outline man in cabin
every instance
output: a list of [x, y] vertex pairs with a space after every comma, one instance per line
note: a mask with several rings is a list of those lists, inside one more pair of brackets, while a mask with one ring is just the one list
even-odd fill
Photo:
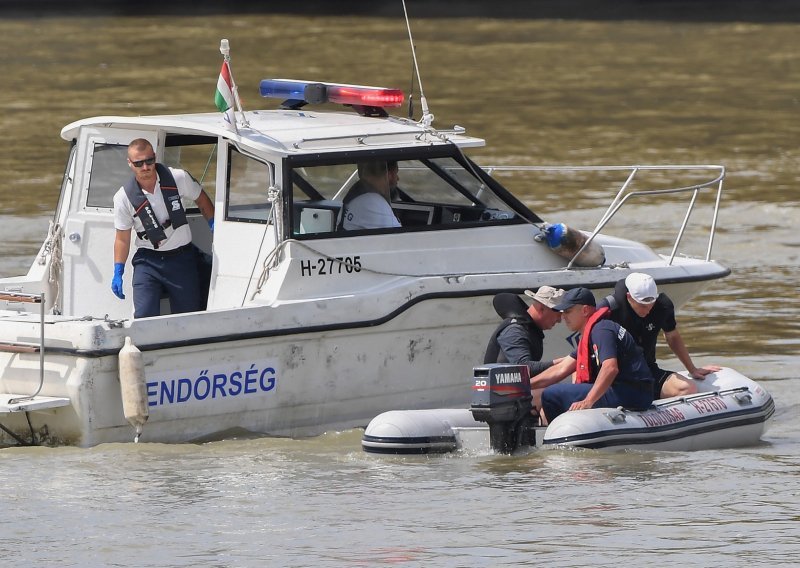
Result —
[[552, 329], [561, 319], [561, 313], [553, 309], [564, 294], [563, 290], [543, 285], [535, 292], [526, 289], [525, 295], [533, 299], [529, 307], [517, 294], [507, 293], [497, 294], [493, 301], [494, 309], [504, 320], [494, 331], [489, 341], [484, 358], [484, 363], [508, 363], [528, 366], [531, 377], [553, 365], [552, 361], [540, 361], [543, 354], [544, 331]]
[[168, 295], [172, 314], [195, 311], [200, 308], [200, 290], [196, 254], [181, 197], [193, 199], [213, 230], [214, 206], [198, 182], [187, 171], [167, 167], [156, 162], [155, 152], [150, 142], [144, 139], [136, 139], [129, 144], [127, 162], [134, 174], [114, 195], [115, 227], [113, 293], [124, 300], [122, 275], [130, 250], [131, 230], [135, 228], [137, 249], [132, 261], [134, 270], [133, 281], [134, 318], [150, 317], [160, 315], [160, 300], [164, 292]]
[[391, 191], [396, 188], [399, 180], [398, 165], [396, 161], [370, 161], [357, 164], [359, 179], [348, 192], [343, 201], [342, 226], [344, 230], [355, 230], [398, 227], [402, 226], [390, 206]]
[[[608, 313], [608, 308], [597, 310], [595, 299], [588, 288], [575, 288], [566, 293], [555, 309], [562, 312], [562, 317], [568, 329], [574, 332], [582, 331], [577, 349], [551, 367], [531, 378], [531, 386], [534, 391], [540, 389], [542, 423], [546, 424], [565, 411], [602, 407], [623, 407], [641, 410], [651, 405], [653, 400], [653, 379], [641, 349], [626, 330], [617, 323], [604, 318]], [[573, 383], [558, 383], [574, 372], [575, 376]]]
[[717, 365], [699, 368], [694, 365], [677, 327], [673, 302], [665, 293], [658, 293], [655, 281], [650, 275], [642, 273], [632, 273], [616, 283], [614, 293], [601, 300], [598, 304], [598, 308], [605, 307], [611, 308], [609, 318], [624, 327], [643, 350], [646, 361], [655, 380], [654, 387], [654, 399], [695, 394], [698, 390], [697, 385], [681, 374], [660, 368], [656, 361], [656, 345], [659, 333], [662, 329], [667, 344], [693, 378], [701, 380], [710, 373], [721, 370]]

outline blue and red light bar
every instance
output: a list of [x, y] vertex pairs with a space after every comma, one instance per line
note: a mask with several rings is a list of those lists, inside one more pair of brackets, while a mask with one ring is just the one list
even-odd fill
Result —
[[299, 103], [321, 104], [327, 102], [346, 105], [369, 107], [398, 107], [402, 105], [404, 98], [404, 93], [399, 89], [306, 81], [282, 79], [265, 79], [260, 82], [260, 94], [264, 97], [285, 99]]

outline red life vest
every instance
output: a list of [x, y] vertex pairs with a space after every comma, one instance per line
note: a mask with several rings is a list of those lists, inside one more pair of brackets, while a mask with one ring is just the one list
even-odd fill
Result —
[[596, 323], [607, 316], [610, 312], [609, 307], [601, 307], [592, 314], [587, 321], [583, 329], [579, 342], [577, 352], [577, 365], [575, 383], [585, 383], [591, 381], [589, 360], [590, 356], [590, 351], [589, 346], [592, 329]]

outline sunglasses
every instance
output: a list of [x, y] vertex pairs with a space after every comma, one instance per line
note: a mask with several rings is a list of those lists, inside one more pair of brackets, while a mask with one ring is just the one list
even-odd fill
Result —
[[154, 164], [156, 160], [155, 156], [141, 160], [133, 161], [130, 162], [134, 167], [139, 168], [146, 164], [147, 165], [152, 165]]

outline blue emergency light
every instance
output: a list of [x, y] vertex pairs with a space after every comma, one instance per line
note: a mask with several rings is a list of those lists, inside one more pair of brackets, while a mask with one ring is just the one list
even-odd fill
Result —
[[260, 82], [260, 96], [271, 98], [280, 98], [285, 100], [284, 106], [297, 107], [306, 104], [313, 104], [332, 103], [362, 107], [378, 108], [389, 107], [398, 107], [402, 105], [404, 98], [404, 93], [398, 89], [318, 82], [283, 79], [265, 79]]

